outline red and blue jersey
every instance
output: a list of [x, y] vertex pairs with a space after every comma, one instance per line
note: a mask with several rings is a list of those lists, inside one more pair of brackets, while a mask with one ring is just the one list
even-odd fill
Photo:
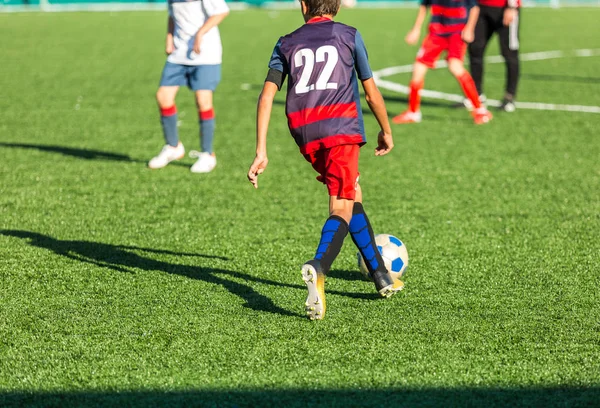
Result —
[[478, 4], [481, 6], [501, 8], [508, 8], [506, 7], [515, 8], [520, 8], [521, 6], [521, 0], [478, 0]]
[[280, 38], [275, 47], [268, 68], [281, 72], [282, 76], [279, 87], [287, 75], [288, 81], [286, 104], [286, 112], [290, 132], [303, 154], [308, 154], [318, 150], [346, 144], [362, 144], [366, 142], [358, 85], [358, 79], [365, 80], [372, 77], [365, 45], [358, 31], [354, 28], [322, 17], [313, 19], [292, 33]]
[[464, 28], [468, 19], [469, 12], [471, 8], [477, 5], [476, 0], [422, 0], [421, 4], [430, 8], [432, 17], [429, 26], [429, 33], [441, 36], [449, 36], [461, 32]]

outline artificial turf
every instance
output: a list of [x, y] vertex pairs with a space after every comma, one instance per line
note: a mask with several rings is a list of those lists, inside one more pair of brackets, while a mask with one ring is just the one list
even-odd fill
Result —
[[[158, 172], [146, 169], [146, 161], [159, 151], [162, 141], [154, 95], [163, 63], [165, 12], [0, 14], [1, 62], [0, 94], [0, 406], [154, 405], [195, 406], [597, 406], [600, 394], [600, 114], [522, 110], [509, 114], [497, 112], [490, 125], [474, 127], [467, 112], [443, 101], [424, 99], [422, 125], [394, 128], [396, 150], [381, 159], [372, 155], [377, 128], [373, 115], [364, 114], [369, 138], [361, 156], [361, 179], [367, 211], [377, 233], [392, 233], [403, 240], [411, 255], [405, 290], [389, 300], [381, 299], [358, 271], [353, 244], [348, 240], [327, 280], [328, 309], [325, 321], [309, 322], [302, 314], [306, 293], [298, 267], [313, 255], [327, 211], [327, 193], [288, 135], [282, 92], [276, 99], [269, 139], [269, 165], [255, 192], [244, 176], [254, 156], [254, 111], [271, 51], [278, 38], [302, 23], [298, 11], [250, 10], [232, 13], [220, 27], [224, 44], [223, 79], [215, 96], [217, 169], [208, 175], [191, 175], [189, 157]], [[600, 56], [524, 62], [518, 100], [600, 106]], [[600, 48], [599, 9], [524, 9], [522, 21], [522, 52]], [[373, 69], [412, 63], [417, 50], [402, 43], [416, 10], [356, 10], [342, 10], [338, 20], [357, 26], [365, 39]], [[182, 90], [178, 98], [181, 139], [188, 149], [198, 147], [197, 116], [190, 91]], [[500, 64], [486, 67], [486, 94], [501, 98], [505, 68]], [[458, 85], [446, 71], [432, 71], [426, 87], [458, 94]], [[407, 97], [384, 90], [390, 115], [405, 109]], [[404, 73], [391, 79], [406, 84], [410, 77]], [[487, 54], [498, 54], [495, 43]]]

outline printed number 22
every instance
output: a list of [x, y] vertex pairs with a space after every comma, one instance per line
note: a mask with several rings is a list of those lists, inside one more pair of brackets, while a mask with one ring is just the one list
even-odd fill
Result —
[[[338, 85], [336, 82], [328, 82], [339, 59], [338, 51], [334, 46], [326, 45], [318, 48], [314, 54], [311, 49], [305, 48], [298, 50], [294, 56], [294, 63], [296, 67], [304, 66], [299, 80], [295, 87], [296, 94], [303, 94], [313, 90], [337, 89]], [[311, 77], [314, 67], [316, 57], [316, 62], [327, 62], [315, 84], [308, 84]]]

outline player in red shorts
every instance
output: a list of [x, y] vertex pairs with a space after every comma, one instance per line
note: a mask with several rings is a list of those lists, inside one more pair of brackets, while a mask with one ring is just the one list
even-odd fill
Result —
[[340, 7], [340, 0], [301, 0], [301, 6], [305, 24], [292, 33], [280, 38], [275, 47], [269, 65], [269, 71], [258, 103], [256, 156], [248, 171], [248, 180], [257, 188], [258, 175], [264, 171], [268, 163], [266, 147], [267, 133], [274, 96], [287, 78], [286, 111], [290, 132], [305, 158], [319, 174], [318, 180], [326, 184], [329, 195], [329, 217], [322, 228], [320, 241], [314, 258], [302, 266], [302, 277], [307, 286], [306, 313], [310, 319], [323, 319], [325, 312], [325, 276], [341, 249], [345, 237], [349, 234], [364, 258], [377, 291], [384, 297], [389, 297], [403, 288], [404, 284], [390, 275], [377, 248], [371, 226], [362, 205], [362, 194], [358, 181], [358, 163], [360, 147], [366, 142], [358, 85], [359, 80], [365, 92], [367, 102], [381, 129], [375, 154], [379, 156], [387, 154], [393, 147], [392, 135], [383, 98], [375, 84], [362, 37], [355, 28], [332, 21]]
[[463, 65], [463, 61], [467, 46], [474, 38], [474, 31], [478, 16], [479, 10], [474, 0], [422, 0], [414, 26], [405, 37], [405, 41], [410, 45], [416, 44], [420, 36], [421, 28], [427, 13], [427, 8], [431, 7], [432, 17], [429, 26], [429, 32], [417, 54], [410, 85], [409, 104], [409, 109], [393, 118], [392, 121], [397, 124], [414, 123], [421, 122], [422, 117], [420, 109], [420, 91], [423, 87], [425, 76], [429, 68], [433, 68], [437, 59], [443, 51], [447, 52], [448, 69], [458, 81], [465, 95], [471, 102], [474, 108], [472, 114], [476, 124], [488, 123], [492, 117], [491, 113], [481, 104], [478, 93], [472, 78]]

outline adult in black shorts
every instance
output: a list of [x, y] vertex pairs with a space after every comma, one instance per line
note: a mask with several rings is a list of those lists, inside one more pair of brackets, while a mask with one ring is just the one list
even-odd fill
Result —
[[506, 73], [505, 94], [500, 108], [510, 113], [515, 110], [515, 99], [519, 77], [519, 38], [520, 0], [478, 0], [480, 11], [475, 30], [474, 41], [468, 46], [471, 73], [479, 94], [483, 96], [483, 59], [486, 46], [494, 33], [498, 33], [502, 56], [504, 57], [506, 66]]

